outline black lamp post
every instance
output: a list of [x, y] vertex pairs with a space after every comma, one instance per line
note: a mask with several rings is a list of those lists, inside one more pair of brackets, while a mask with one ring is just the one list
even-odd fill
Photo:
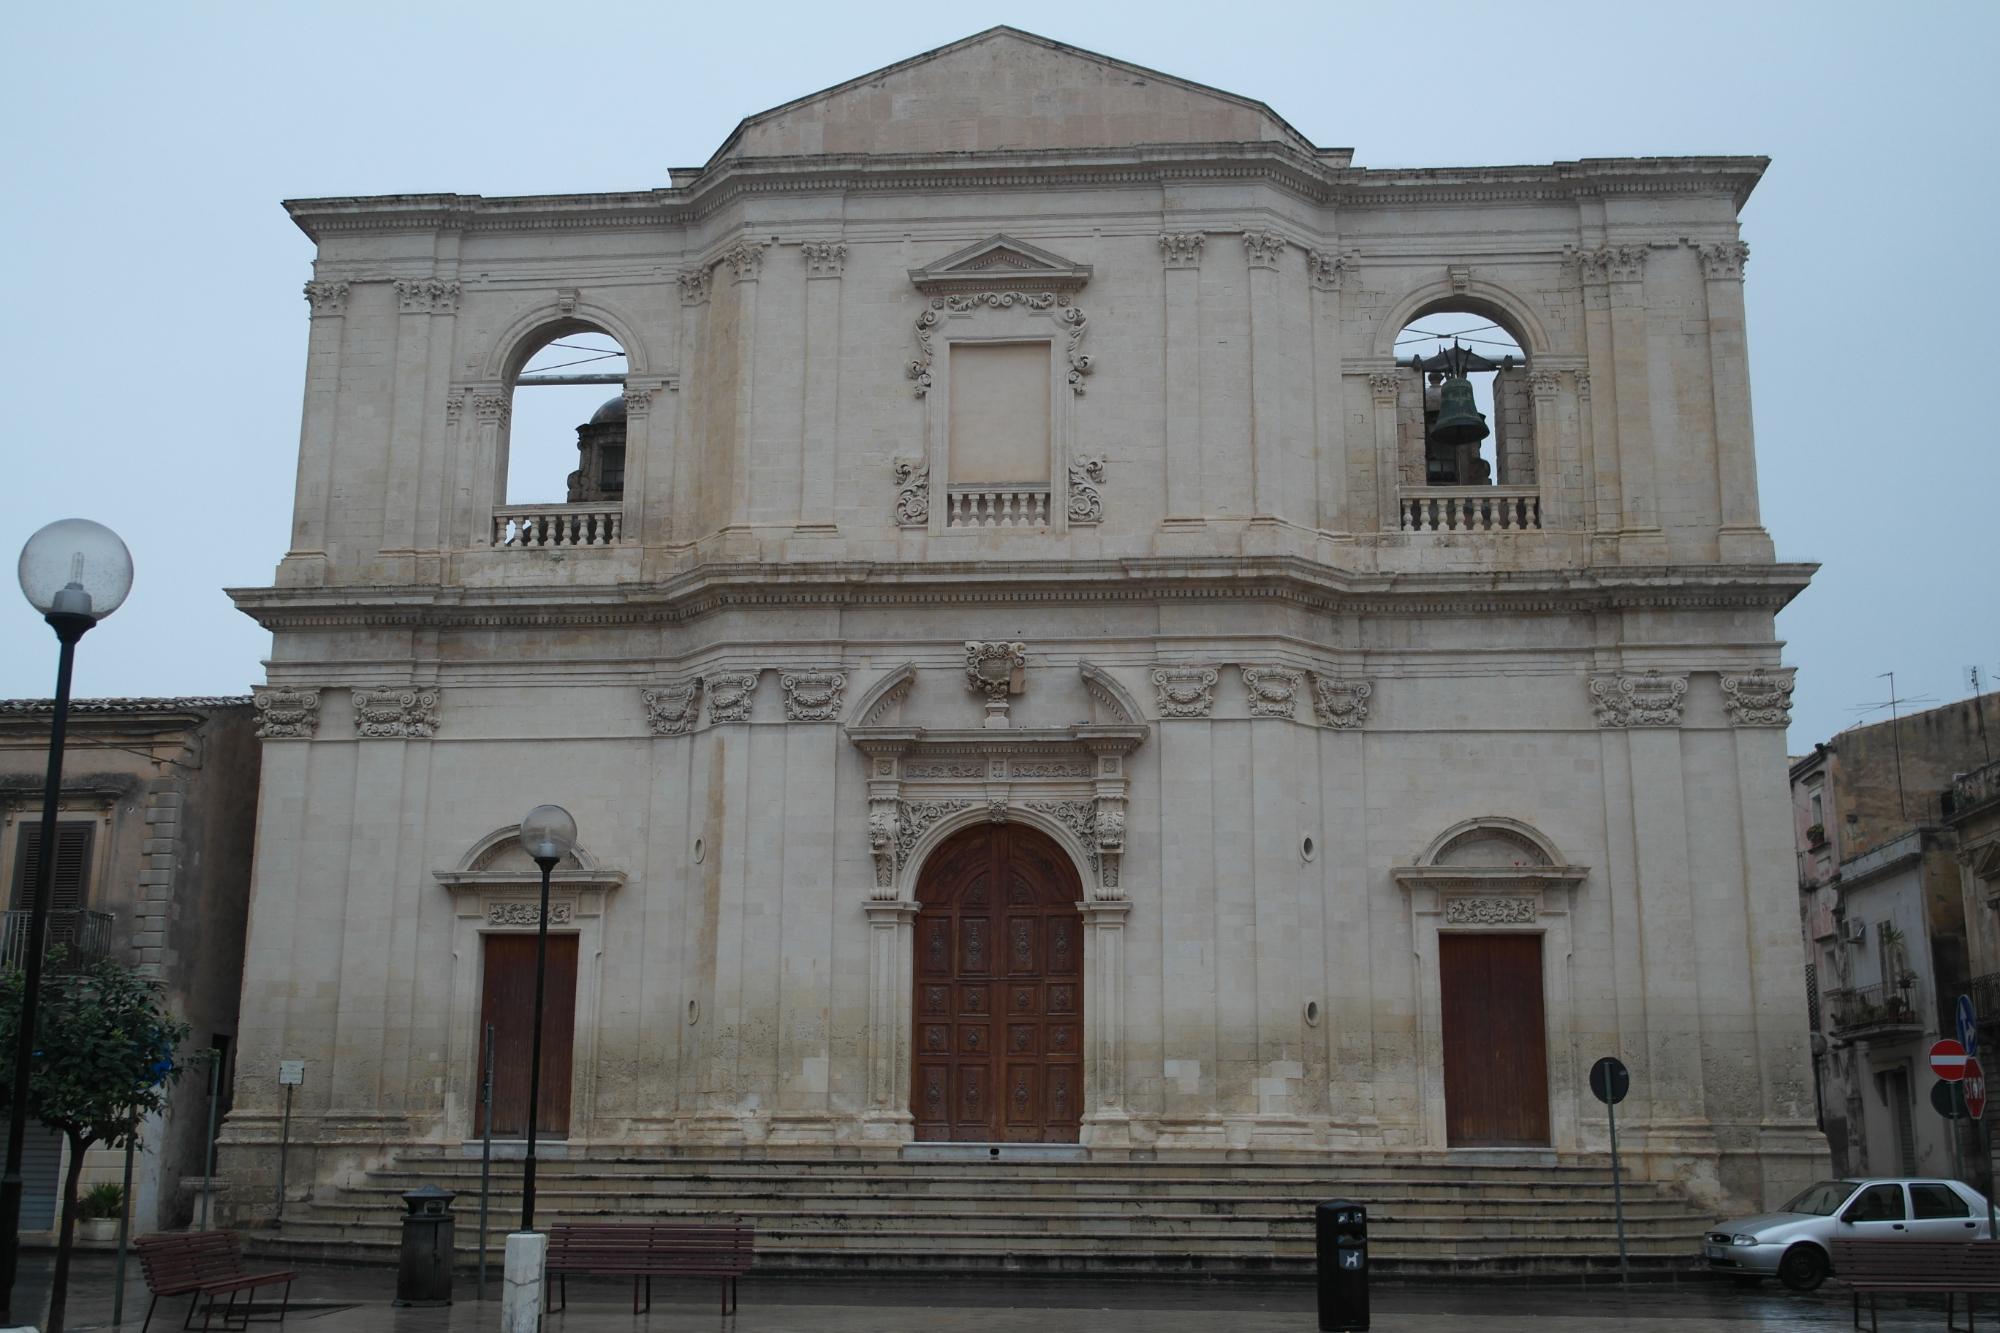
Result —
[[559, 805], [539, 805], [529, 812], [520, 825], [520, 842], [541, 870], [541, 891], [538, 924], [525, 1161], [524, 1165], [521, 1233], [534, 1231], [536, 1160], [536, 1138], [540, 1082], [550, 888], [552, 869], [576, 844], [577, 829], [573, 817]]
[[52, 885], [58, 807], [75, 643], [97, 622], [117, 609], [130, 590], [134, 570], [128, 549], [110, 529], [89, 520], [71, 518], [49, 524], [31, 536], [22, 550], [17, 571], [23, 594], [56, 632], [60, 647], [25, 963], [25, 987], [13, 1063], [4, 1174], [0, 1174], [0, 1324], [13, 1325], [12, 1300], [18, 1261], [24, 1139]]

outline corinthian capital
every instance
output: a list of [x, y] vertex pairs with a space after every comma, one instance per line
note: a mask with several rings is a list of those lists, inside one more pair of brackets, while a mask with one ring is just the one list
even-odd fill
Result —
[[1178, 233], [1162, 233], [1159, 238], [1164, 266], [1169, 269], [1180, 268], [1193, 269], [1199, 267], [1206, 234], [1198, 232], [1182, 232]]
[[303, 293], [310, 306], [313, 315], [338, 315], [344, 312], [350, 288], [347, 282], [308, 281], [304, 285]]
[[1700, 245], [1697, 249], [1706, 278], [1712, 280], [1742, 280], [1750, 248], [1747, 243], [1737, 240], [1713, 245]]

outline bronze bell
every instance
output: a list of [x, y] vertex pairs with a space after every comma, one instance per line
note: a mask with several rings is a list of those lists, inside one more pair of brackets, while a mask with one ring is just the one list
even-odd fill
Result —
[[1463, 375], [1451, 375], [1441, 385], [1438, 414], [1428, 436], [1431, 442], [1446, 446], [1457, 446], [1481, 442], [1491, 433], [1484, 415], [1476, 410], [1473, 387]]

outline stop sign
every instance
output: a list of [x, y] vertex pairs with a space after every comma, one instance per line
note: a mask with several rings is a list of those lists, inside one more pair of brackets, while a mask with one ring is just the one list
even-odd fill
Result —
[[1940, 1039], [1933, 1044], [1929, 1052], [1930, 1067], [1939, 1078], [1949, 1082], [1955, 1082], [1965, 1077], [1968, 1060], [1965, 1050], [1960, 1042], [1950, 1039]]
[[1969, 1058], [1965, 1064], [1962, 1088], [1963, 1098], [1968, 1116], [1973, 1119], [1982, 1119], [1986, 1102], [1986, 1092], [1983, 1079], [1983, 1071], [1978, 1060]]

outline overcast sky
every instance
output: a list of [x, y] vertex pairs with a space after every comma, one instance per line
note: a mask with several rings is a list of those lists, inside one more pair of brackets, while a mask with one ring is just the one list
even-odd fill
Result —
[[[1673, 4], [1020, 4], [1013, 7], [623, 4], [142, 4], [129, 2], [13, 10], [0, 73], [6, 201], [0, 223], [5, 454], [16, 544], [44, 522], [77, 513], [122, 533], [139, 566], [132, 599], [82, 643], [76, 687], [84, 695], [238, 694], [262, 678], [269, 637], [230, 607], [222, 587], [267, 584], [287, 542], [308, 326], [301, 290], [313, 249], [278, 207], [283, 197], [434, 191], [501, 194], [652, 188], [670, 167], [702, 163], [741, 117], [1002, 22], [1265, 101], [1319, 145], [1354, 147], [1357, 166], [1488, 165], [1616, 155], [1760, 153], [1775, 161], [1742, 215], [1763, 513], [1782, 558], [1823, 563], [1813, 585], [1778, 621], [1800, 679], [1790, 743], [1795, 752], [1849, 724], [1857, 705], [1886, 698], [1888, 670], [1906, 697], [1962, 698], [1966, 664], [2000, 677], [2000, 487], [1995, 366], [1997, 144], [1990, 95], [2000, 4]], [[0, 592], [0, 697], [48, 695], [55, 640], [12, 591]]]

